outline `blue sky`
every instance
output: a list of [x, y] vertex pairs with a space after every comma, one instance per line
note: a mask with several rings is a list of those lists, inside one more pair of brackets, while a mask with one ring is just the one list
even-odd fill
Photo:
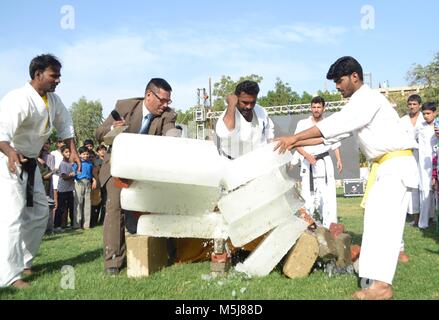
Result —
[[173, 108], [186, 110], [197, 102], [196, 88], [208, 87], [209, 76], [214, 83], [224, 74], [236, 79], [243, 75], [257, 74], [262, 76], [261, 95], [274, 88], [276, 76], [289, 83], [296, 92], [307, 91], [312, 94], [321, 89], [334, 90], [334, 84], [324, 79], [330, 64], [342, 55], [352, 55], [358, 59], [366, 72], [371, 72], [374, 86], [386, 80], [393, 86], [407, 85], [406, 74], [413, 63], [426, 64], [432, 61], [434, 53], [439, 51], [438, 19], [439, 2], [431, 0], [409, 1], [405, 0], [349, 1], [228, 1], [115, 1], [0, 0], [0, 96], [24, 83], [29, 78], [27, 69], [30, 61], [37, 53], [52, 52], [63, 61], [62, 83], [56, 90], [68, 107], [81, 96], [104, 103], [104, 117], [112, 110], [117, 99], [141, 96], [147, 81], [153, 77], [162, 77], [168, 80], [173, 88]]

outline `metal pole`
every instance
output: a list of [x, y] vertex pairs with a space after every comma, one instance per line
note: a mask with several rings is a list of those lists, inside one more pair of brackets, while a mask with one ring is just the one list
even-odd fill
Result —
[[212, 90], [211, 81], [211, 77], [209, 77], [209, 107], [211, 110], [212, 106]]

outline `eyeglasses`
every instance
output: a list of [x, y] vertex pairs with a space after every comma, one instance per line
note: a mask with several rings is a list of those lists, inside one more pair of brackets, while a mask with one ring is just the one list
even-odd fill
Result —
[[156, 98], [163, 104], [165, 104], [169, 105], [173, 102], [172, 101], [171, 99], [160, 98], [152, 89], [151, 91]]

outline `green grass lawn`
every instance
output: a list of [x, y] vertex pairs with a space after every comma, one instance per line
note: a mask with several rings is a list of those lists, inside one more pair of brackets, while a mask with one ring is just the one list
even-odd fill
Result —
[[[279, 266], [267, 277], [250, 279], [232, 271], [227, 277], [207, 280], [206, 276], [211, 272], [209, 262], [192, 264], [176, 265], [166, 268], [150, 277], [136, 280], [127, 278], [126, 271], [115, 277], [105, 276], [103, 272], [102, 247], [102, 226], [88, 231], [74, 231], [45, 237], [34, 265], [36, 273], [30, 278], [32, 285], [26, 290], [0, 289], [0, 299], [157, 299], [216, 299], [220, 300], [251, 299], [350, 299], [351, 295], [357, 288], [357, 278], [352, 275], [329, 277], [321, 271], [314, 272], [307, 278], [292, 280], [284, 277]], [[439, 299], [439, 237], [434, 228], [423, 232], [406, 224], [404, 237], [410, 260], [408, 264], [398, 266], [394, 282], [394, 299]], [[362, 211], [359, 206], [360, 199], [338, 197], [340, 223], [344, 224], [353, 237], [354, 243], [361, 243], [362, 219]], [[61, 285], [64, 274], [60, 271], [64, 265], [73, 265], [75, 274], [74, 289], [63, 289]]]

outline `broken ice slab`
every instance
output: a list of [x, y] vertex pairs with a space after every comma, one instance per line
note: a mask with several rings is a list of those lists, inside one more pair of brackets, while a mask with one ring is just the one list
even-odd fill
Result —
[[[135, 180], [154, 181], [218, 187], [224, 172], [223, 167], [231, 161], [220, 156], [214, 143], [210, 141], [161, 136], [143, 135], [127, 133], [121, 133], [114, 140], [111, 155], [111, 175], [117, 177]], [[133, 150], [137, 151], [133, 155]]]
[[[294, 179], [290, 178], [287, 174], [285, 168], [278, 168], [261, 177], [257, 178], [236, 190], [222, 197], [218, 203], [218, 206], [226, 221], [230, 224], [242, 218], [260, 207], [273, 202], [273, 200], [284, 194], [292, 189], [295, 183]], [[292, 200], [289, 210], [295, 212], [304, 205], [304, 202], [297, 192], [290, 192]], [[271, 208], [268, 206], [266, 213], [271, 212]]]
[[292, 189], [280, 195], [264, 205], [261, 206], [243, 216], [229, 225], [229, 236], [232, 243], [236, 248], [244, 245], [262, 235], [281, 224], [285, 221], [294, 217], [294, 213], [292, 209], [295, 204], [293, 197], [293, 191]]
[[291, 152], [286, 152], [283, 154], [279, 154], [278, 151], [273, 151], [273, 150], [277, 143], [271, 143], [262, 147], [261, 147], [234, 160], [229, 162], [229, 165], [225, 165], [224, 179], [222, 180], [224, 188], [228, 191], [233, 190], [242, 185], [256, 178], [266, 174], [292, 161], [292, 156]]
[[220, 189], [216, 187], [201, 186], [150, 181], [135, 181], [126, 189], [122, 189], [121, 194], [121, 207], [126, 210], [156, 213], [168, 213], [180, 215], [201, 215], [207, 212], [212, 212], [220, 196]]
[[224, 222], [222, 215], [217, 213], [209, 213], [211, 214], [200, 216], [191, 216], [155, 214], [149, 214], [140, 216], [138, 223], [137, 232], [138, 235], [145, 235], [153, 237], [191, 238], [210, 239], [221, 238], [225, 239], [228, 237], [227, 232], [227, 227]]
[[264, 276], [268, 275], [287, 253], [292, 247], [303, 232], [306, 230], [307, 226], [306, 222], [296, 217], [292, 217], [281, 224], [276, 228], [267, 236], [244, 262], [237, 265], [235, 268], [238, 272], [243, 272], [250, 276]]

